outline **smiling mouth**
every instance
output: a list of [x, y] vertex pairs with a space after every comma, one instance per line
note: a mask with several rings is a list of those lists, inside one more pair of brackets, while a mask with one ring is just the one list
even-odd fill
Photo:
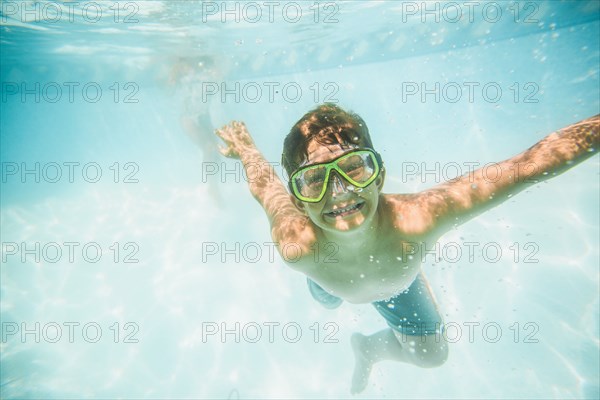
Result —
[[328, 216], [329, 217], [333, 218], [340, 217], [345, 217], [345, 216], [353, 214], [359, 211], [363, 208], [364, 204], [365, 203], [359, 203], [340, 208], [335, 210], [324, 214]]

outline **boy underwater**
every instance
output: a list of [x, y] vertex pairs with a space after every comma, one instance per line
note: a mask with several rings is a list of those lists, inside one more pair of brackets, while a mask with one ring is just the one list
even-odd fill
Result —
[[[241, 160], [248, 174], [257, 177], [249, 180], [250, 191], [264, 209], [270, 222], [272, 238], [287, 266], [306, 275], [310, 294], [327, 308], [336, 308], [344, 300], [350, 303], [372, 303], [390, 327], [367, 337], [356, 332], [351, 339], [356, 361], [350, 392], [359, 393], [366, 387], [373, 364], [383, 360], [394, 360], [428, 368], [442, 365], [448, 357], [448, 345], [439, 335], [443, 322], [430, 288], [421, 270], [421, 257], [413, 252], [415, 243], [431, 249], [440, 237], [450, 230], [501, 203], [529, 186], [557, 175], [596, 153], [599, 145], [600, 115], [576, 123], [549, 135], [522, 153], [496, 164], [498, 174], [492, 183], [482, 168], [418, 193], [410, 194], [382, 194], [385, 172], [381, 157], [374, 149], [366, 124], [358, 114], [347, 112], [333, 104], [323, 104], [306, 114], [293, 126], [284, 143], [282, 163], [289, 177], [289, 192], [257, 148], [244, 124], [234, 121], [215, 132], [226, 144], [219, 149], [223, 155]], [[293, 247], [298, 251], [281, 251]], [[329, 261], [325, 254], [333, 255]]]

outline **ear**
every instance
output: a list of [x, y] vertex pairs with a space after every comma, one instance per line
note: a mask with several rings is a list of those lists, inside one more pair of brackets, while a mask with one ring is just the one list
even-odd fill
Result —
[[305, 213], [305, 207], [304, 203], [295, 197], [294, 195], [290, 194], [290, 199], [294, 205], [300, 212]]
[[382, 189], [384, 184], [386, 171], [384, 167], [381, 170], [381, 171], [375, 182], [376, 186], [378, 187], [378, 191], [381, 192]]

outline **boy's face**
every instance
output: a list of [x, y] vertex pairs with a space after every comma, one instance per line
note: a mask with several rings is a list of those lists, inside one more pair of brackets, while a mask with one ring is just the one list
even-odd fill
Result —
[[[377, 210], [379, 194], [383, 185], [384, 175], [383, 171], [372, 184], [362, 189], [357, 188], [352, 185], [334, 170], [332, 170], [325, 194], [322, 200], [316, 203], [303, 202], [292, 196], [297, 207], [305, 211], [314, 224], [325, 230], [350, 231], [372, 220]], [[328, 162], [353, 150], [353, 148], [342, 149], [338, 144], [324, 145], [312, 140], [308, 146], [308, 158], [302, 166]], [[340, 210], [348, 210], [341, 213]]]

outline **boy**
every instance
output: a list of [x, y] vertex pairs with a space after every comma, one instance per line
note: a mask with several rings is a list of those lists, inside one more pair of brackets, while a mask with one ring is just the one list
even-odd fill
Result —
[[[383, 360], [395, 360], [423, 367], [434, 367], [445, 363], [449, 350], [439, 334], [442, 320], [430, 289], [420, 269], [421, 259], [413, 254], [416, 243], [429, 250], [444, 233], [498, 204], [532, 184], [559, 174], [596, 153], [599, 145], [600, 114], [551, 134], [524, 152], [498, 164], [493, 183], [480, 169], [416, 194], [381, 194], [385, 176], [383, 162], [373, 147], [366, 124], [359, 116], [332, 104], [324, 104], [309, 112], [296, 123], [285, 140], [282, 162], [288, 174], [290, 194], [256, 147], [244, 124], [233, 122], [216, 132], [227, 144], [220, 149], [223, 155], [240, 159], [248, 172], [258, 178], [249, 180], [250, 191], [265, 210], [271, 226], [271, 234], [284, 260], [290, 267], [307, 275], [310, 294], [328, 308], [335, 308], [344, 300], [353, 303], [373, 303], [390, 327], [368, 337], [355, 333], [351, 340], [356, 360], [351, 391], [357, 393], [365, 389], [373, 363]], [[328, 262], [324, 254], [332, 255], [336, 262]], [[281, 250], [286, 248], [300, 249], [300, 253]]]

